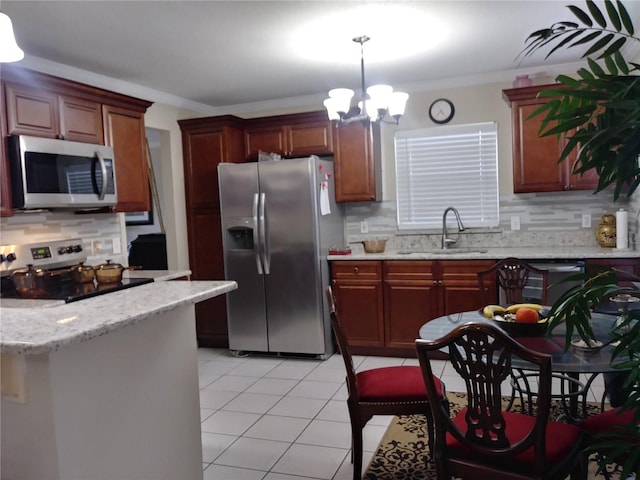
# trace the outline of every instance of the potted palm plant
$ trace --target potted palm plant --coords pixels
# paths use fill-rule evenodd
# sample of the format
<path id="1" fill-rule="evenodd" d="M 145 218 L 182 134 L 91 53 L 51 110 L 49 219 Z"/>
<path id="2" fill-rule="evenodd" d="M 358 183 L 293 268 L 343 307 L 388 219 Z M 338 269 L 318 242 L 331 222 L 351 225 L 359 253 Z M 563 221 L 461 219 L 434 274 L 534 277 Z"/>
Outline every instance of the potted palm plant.
<path id="1" fill-rule="evenodd" d="M 584 8 L 568 5 L 573 19 L 559 22 L 530 34 L 521 55 L 528 56 L 542 50 L 547 50 L 546 57 L 563 48 L 583 48 L 587 66 L 578 70 L 575 76 L 559 75 L 556 79 L 558 86 L 539 93 L 549 100 L 531 114 L 543 116 L 540 135 L 564 135 L 568 141 L 558 161 L 565 161 L 573 150 L 578 149 L 577 158 L 572 168 L 573 173 L 581 174 L 593 169 L 599 174 L 599 181 L 596 192 L 612 186 L 614 202 L 622 195 L 631 196 L 640 182 L 640 65 L 626 60 L 622 51 L 634 42 L 640 42 L 629 14 L 621 1 L 604 0 L 604 11 L 594 1 L 586 0 Z M 612 355 L 623 359 L 619 367 L 628 372 L 624 387 L 630 391 L 621 408 L 635 411 L 633 423 L 619 432 L 601 438 L 601 442 L 592 448 L 603 454 L 600 468 L 609 463 L 617 463 L 622 466 L 622 479 L 637 471 L 640 460 L 640 433 L 636 425 L 640 419 L 640 391 L 633 387 L 640 382 L 640 310 L 622 309 L 612 341 L 617 343 Z M 581 279 L 576 276 L 568 280 L 583 280 L 582 284 L 570 289 L 551 307 L 549 332 L 561 321 L 565 322 L 568 341 L 576 332 L 587 344 L 594 337 L 590 321 L 593 307 L 609 299 L 627 295 L 640 296 L 636 288 L 618 285 L 618 276 L 621 272 L 611 269 Z"/>

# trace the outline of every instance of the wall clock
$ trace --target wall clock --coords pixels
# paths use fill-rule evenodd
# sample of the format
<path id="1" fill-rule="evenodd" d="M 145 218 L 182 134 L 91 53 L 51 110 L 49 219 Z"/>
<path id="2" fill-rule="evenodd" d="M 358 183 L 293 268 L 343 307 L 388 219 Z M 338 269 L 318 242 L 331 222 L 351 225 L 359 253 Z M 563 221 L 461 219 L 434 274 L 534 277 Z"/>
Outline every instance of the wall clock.
<path id="1" fill-rule="evenodd" d="M 429 116 L 431 120 L 435 123 L 440 124 L 444 124 L 450 121 L 454 117 L 455 109 L 453 103 L 447 99 L 441 98 L 436 100 L 430 105 L 429 110 Z"/>

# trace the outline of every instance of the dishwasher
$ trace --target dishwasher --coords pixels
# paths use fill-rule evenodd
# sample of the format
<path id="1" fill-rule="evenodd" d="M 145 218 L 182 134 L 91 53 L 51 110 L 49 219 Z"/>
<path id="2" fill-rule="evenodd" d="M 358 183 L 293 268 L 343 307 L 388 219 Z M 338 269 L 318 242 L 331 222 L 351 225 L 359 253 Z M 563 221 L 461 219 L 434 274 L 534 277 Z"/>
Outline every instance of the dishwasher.
<path id="1" fill-rule="evenodd" d="M 548 305 L 553 305 L 563 293 L 574 286 L 581 284 L 583 280 L 566 281 L 566 278 L 572 275 L 585 272 L 585 262 L 582 260 L 569 260 L 545 261 L 527 260 L 532 266 L 549 272 L 548 284 L 547 301 Z M 523 301 L 527 303 L 541 303 L 542 295 L 542 276 L 531 273 L 525 286 L 523 292 Z M 500 291 L 500 305 L 505 304 L 504 292 Z"/>

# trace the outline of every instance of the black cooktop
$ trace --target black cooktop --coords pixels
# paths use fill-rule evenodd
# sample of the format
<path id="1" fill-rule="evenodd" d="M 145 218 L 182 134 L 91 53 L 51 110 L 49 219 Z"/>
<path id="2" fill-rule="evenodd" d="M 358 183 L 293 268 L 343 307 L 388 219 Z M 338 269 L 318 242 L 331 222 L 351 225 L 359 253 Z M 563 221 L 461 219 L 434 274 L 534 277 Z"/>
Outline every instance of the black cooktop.
<path id="1" fill-rule="evenodd" d="M 34 296 L 25 296 L 18 294 L 14 287 L 12 282 L 9 277 L 3 277 L 0 289 L 0 298 L 26 299 L 59 300 L 63 300 L 67 303 L 73 302 L 129 288 L 136 286 L 154 282 L 153 278 L 127 278 L 118 283 L 104 284 L 98 284 L 94 282 L 85 284 L 78 284 L 63 275 L 62 278 L 50 283 L 48 290 L 40 295 Z"/>

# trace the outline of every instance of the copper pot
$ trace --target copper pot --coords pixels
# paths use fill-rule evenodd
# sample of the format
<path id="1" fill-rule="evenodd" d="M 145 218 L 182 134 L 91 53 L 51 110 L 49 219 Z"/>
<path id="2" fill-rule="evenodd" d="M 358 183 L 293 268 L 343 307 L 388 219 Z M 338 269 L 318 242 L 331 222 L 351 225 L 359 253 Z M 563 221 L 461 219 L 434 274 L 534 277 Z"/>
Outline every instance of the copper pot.
<path id="1" fill-rule="evenodd" d="M 112 260 L 106 260 L 106 263 L 99 265 L 94 268 L 95 274 L 98 284 L 110 284 L 122 282 L 122 275 L 125 270 L 132 270 L 142 268 L 137 266 L 125 267 L 118 263 L 112 263 Z"/>
<path id="2" fill-rule="evenodd" d="M 35 267 L 31 264 L 28 264 L 26 269 L 20 269 L 13 272 L 11 278 L 16 291 L 20 296 L 33 298 L 45 295 L 49 289 L 50 283 L 53 277 L 70 271 L 66 269 L 51 271 Z"/>
<path id="3" fill-rule="evenodd" d="M 81 284 L 93 283 L 95 276 L 95 272 L 93 267 L 88 265 L 84 265 L 84 262 L 80 262 L 79 264 L 74 266 L 70 268 L 72 278 L 74 283 Z"/>

